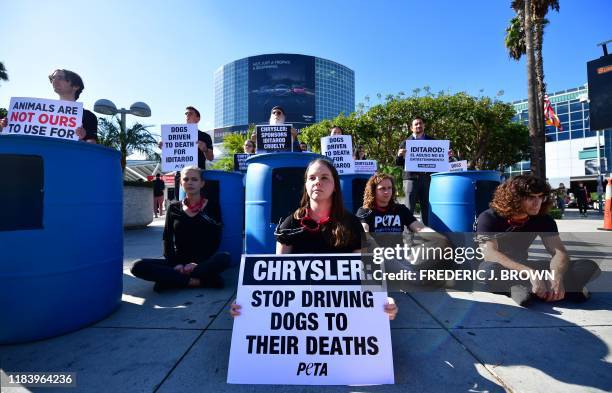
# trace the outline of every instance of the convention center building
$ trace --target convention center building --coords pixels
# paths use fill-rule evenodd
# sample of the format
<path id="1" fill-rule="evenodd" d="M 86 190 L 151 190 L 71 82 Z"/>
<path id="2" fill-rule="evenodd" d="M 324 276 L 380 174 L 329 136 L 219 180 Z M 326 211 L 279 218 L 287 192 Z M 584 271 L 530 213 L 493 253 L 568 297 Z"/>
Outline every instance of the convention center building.
<path id="1" fill-rule="evenodd" d="M 598 174 L 597 151 L 597 131 L 590 128 L 588 87 L 586 85 L 549 94 L 550 103 L 561 123 L 561 127 L 547 126 L 545 131 L 546 142 L 545 147 L 547 176 L 552 187 L 557 187 L 562 182 L 567 187 L 582 181 L 587 185 L 590 190 L 595 191 Z M 600 130 L 599 146 L 600 150 L 601 172 L 604 176 L 609 173 L 612 162 L 612 130 Z M 516 111 L 516 120 L 528 124 L 528 103 L 526 99 L 512 103 Z M 530 161 L 522 161 L 505 170 L 506 175 L 510 176 L 530 171 Z"/>
<path id="2" fill-rule="evenodd" d="M 355 110 L 355 84 L 354 71 L 345 66 L 330 60 L 308 55 L 277 53 L 246 57 L 224 65 L 217 69 L 214 75 L 215 101 L 214 132 L 214 143 L 221 143 L 225 134 L 236 132 L 245 132 L 251 124 L 268 124 L 271 110 L 276 105 L 283 107 L 286 113 L 286 122 L 293 124 L 294 128 L 300 129 L 323 120 L 333 118 L 342 113 L 347 115 Z"/>

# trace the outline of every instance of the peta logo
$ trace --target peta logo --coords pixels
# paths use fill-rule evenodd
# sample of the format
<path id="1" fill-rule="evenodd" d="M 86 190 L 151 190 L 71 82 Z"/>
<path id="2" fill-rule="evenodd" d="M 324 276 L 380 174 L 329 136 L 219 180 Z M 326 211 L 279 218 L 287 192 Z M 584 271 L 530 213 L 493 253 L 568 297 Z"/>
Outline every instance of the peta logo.
<path id="1" fill-rule="evenodd" d="M 401 223 L 399 215 L 385 215 L 383 216 L 376 216 L 375 219 L 375 225 L 376 229 L 380 225 L 385 227 L 394 226 L 401 226 Z"/>

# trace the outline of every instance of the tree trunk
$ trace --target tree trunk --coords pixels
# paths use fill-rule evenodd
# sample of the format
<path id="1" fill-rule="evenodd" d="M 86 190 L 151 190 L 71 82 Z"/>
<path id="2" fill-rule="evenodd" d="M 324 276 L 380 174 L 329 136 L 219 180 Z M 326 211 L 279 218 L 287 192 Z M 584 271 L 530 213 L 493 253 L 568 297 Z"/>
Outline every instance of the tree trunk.
<path id="1" fill-rule="evenodd" d="M 526 46 L 527 66 L 528 100 L 529 132 L 531 145 L 530 151 L 531 165 L 531 173 L 536 176 L 545 179 L 546 177 L 544 139 L 543 130 L 538 130 L 538 96 L 534 47 L 535 40 L 532 19 L 533 13 L 531 5 L 531 0 L 525 0 L 525 36 Z"/>
<path id="2" fill-rule="evenodd" d="M 538 102 L 537 106 L 538 120 L 538 130 L 545 140 L 545 127 L 544 104 L 544 98 L 546 90 L 546 86 L 544 80 L 543 57 L 542 53 L 543 41 L 543 36 L 544 22 L 542 18 L 538 17 L 534 20 L 534 42 L 535 64 L 536 79 L 537 83 Z"/>

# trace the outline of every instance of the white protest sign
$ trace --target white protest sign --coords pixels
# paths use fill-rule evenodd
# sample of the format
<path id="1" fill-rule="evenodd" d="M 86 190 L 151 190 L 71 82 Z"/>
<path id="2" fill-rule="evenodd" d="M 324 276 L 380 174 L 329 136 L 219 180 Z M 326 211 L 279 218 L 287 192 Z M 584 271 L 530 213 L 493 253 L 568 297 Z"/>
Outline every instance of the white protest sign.
<path id="1" fill-rule="evenodd" d="M 198 156 L 197 149 L 198 133 L 197 124 L 171 124 L 169 125 L 161 125 L 162 139 L 162 172 L 178 171 L 187 166 L 198 166 Z"/>
<path id="2" fill-rule="evenodd" d="M 339 174 L 351 174 L 355 173 L 354 168 L 354 163 L 352 141 L 352 137 L 349 135 L 335 135 L 321 138 L 321 154 L 327 156 L 333 163 Z"/>
<path id="3" fill-rule="evenodd" d="M 461 161 L 449 162 L 449 170 L 450 172 L 454 172 L 467 171 L 467 160 L 463 160 Z"/>
<path id="4" fill-rule="evenodd" d="M 55 100 L 21 97 L 12 97 L 10 103 L 7 119 L 7 125 L 4 130 L 8 134 L 26 135 L 35 136 L 42 136 L 79 141 L 79 138 L 76 133 L 76 129 L 82 125 L 82 118 L 83 108 L 82 103 L 70 101 Z"/>
<path id="5" fill-rule="evenodd" d="M 449 140 L 406 140 L 405 172 L 443 172 L 448 171 L 448 160 Z"/>
<path id="6" fill-rule="evenodd" d="M 354 165 L 355 173 L 358 174 L 374 174 L 377 170 L 377 161 L 375 160 L 354 160 Z"/>
<path id="7" fill-rule="evenodd" d="M 393 384 L 394 380 L 389 320 L 383 309 L 388 297 L 381 282 L 367 281 L 368 286 L 361 286 L 362 274 L 371 281 L 370 269 L 364 269 L 360 254 L 335 254 L 323 255 L 287 254 L 283 255 L 243 255 L 240 270 L 236 303 L 241 305 L 241 315 L 234 319 L 227 383 L 250 384 L 347 385 L 352 384 Z"/>

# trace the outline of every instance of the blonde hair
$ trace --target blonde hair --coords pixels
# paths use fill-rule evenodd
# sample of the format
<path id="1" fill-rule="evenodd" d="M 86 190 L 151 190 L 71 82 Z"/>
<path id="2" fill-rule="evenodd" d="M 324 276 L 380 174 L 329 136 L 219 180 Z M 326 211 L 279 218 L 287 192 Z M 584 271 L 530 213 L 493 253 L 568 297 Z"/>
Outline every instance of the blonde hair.
<path id="1" fill-rule="evenodd" d="M 193 166 L 188 166 L 183 168 L 180 173 L 181 174 L 181 178 L 186 175 L 187 172 L 190 171 L 197 171 L 199 174 L 201 179 L 203 171 L 203 170 L 197 166 L 191 165 Z"/>

